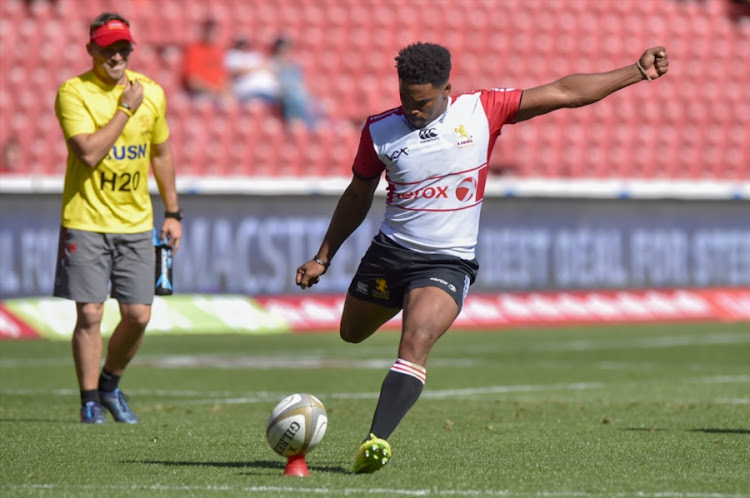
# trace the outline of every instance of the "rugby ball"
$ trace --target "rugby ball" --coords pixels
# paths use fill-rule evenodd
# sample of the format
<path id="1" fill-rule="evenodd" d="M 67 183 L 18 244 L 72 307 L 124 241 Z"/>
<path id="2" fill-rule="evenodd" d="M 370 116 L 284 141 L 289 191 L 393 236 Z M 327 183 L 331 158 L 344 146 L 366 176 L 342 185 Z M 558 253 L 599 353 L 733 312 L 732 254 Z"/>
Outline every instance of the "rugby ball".
<path id="1" fill-rule="evenodd" d="M 317 397 L 309 394 L 297 393 L 282 399 L 273 409 L 267 423 L 266 435 L 268 443 L 273 450 L 281 456 L 288 457 L 307 454 L 319 444 L 326 432 L 328 420 L 325 407 Z"/>

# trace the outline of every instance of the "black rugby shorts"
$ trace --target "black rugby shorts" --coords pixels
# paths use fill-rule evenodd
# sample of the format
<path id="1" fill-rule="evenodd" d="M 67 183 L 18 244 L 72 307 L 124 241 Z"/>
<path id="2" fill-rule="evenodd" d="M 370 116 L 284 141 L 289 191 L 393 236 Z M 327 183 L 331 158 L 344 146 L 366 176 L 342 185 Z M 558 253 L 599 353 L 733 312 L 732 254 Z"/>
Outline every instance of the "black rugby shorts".
<path id="1" fill-rule="evenodd" d="M 441 288 L 454 298 L 460 311 L 470 285 L 475 281 L 478 269 L 477 260 L 465 260 L 454 256 L 439 254 L 424 254 L 406 248 L 396 243 L 381 232 L 373 240 L 369 248 L 363 257 L 348 290 L 349 294 L 354 297 L 386 307 L 399 309 L 403 307 L 404 295 L 413 289 L 430 286 Z"/>

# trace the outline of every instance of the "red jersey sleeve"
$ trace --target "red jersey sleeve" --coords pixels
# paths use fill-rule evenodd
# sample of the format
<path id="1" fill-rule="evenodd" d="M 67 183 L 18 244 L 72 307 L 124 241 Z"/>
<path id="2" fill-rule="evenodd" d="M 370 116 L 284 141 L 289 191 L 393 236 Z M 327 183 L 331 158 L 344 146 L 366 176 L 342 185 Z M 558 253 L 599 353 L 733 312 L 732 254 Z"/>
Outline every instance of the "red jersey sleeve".
<path id="1" fill-rule="evenodd" d="M 369 179 L 379 176 L 385 168 L 384 163 L 380 161 L 377 156 L 370 131 L 370 121 L 368 120 L 362 130 L 357 153 L 352 168 L 354 174 L 358 177 L 364 179 Z"/>
<path id="2" fill-rule="evenodd" d="M 521 98 L 523 91 L 514 89 L 494 89 L 490 90 L 482 90 L 480 98 L 489 122 L 490 131 L 491 135 L 497 135 L 504 124 L 514 124 L 516 115 L 519 109 Z"/>

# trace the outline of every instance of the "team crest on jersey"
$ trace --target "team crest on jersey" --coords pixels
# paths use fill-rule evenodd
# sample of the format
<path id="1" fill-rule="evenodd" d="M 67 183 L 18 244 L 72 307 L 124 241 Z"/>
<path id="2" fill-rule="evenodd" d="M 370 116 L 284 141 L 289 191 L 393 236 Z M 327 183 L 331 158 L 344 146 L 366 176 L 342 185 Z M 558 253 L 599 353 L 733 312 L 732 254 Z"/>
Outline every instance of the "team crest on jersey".
<path id="1" fill-rule="evenodd" d="M 141 136 L 150 141 L 151 135 L 151 122 L 150 117 L 142 113 L 138 117 L 139 122 L 141 129 Z"/>
<path id="2" fill-rule="evenodd" d="M 465 125 L 461 124 L 453 130 L 457 137 L 457 144 L 460 149 L 474 146 L 473 138 L 467 130 L 466 131 Z"/>
<path id="3" fill-rule="evenodd" d="M 386 280 L 382 278 L 375 279 L 375 288 L 372 294 L 372 296 L 376 298 L 387 299 L 389 298 L 389 291 Z"/>

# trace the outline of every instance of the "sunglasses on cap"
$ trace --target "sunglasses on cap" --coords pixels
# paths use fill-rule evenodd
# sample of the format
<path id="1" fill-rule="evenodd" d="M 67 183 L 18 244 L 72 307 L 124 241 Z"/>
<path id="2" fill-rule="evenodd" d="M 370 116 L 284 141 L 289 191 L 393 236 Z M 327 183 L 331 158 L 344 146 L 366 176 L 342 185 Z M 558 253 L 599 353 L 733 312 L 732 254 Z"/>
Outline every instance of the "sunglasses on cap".
<path id="1" fill-rule="evenodd" d="M 116 54 L 120 54 L 121 58 L 128 58 L 131 53 L 132 53 L 135 48 L 131 45 L 119 48 L 119 49 L 112 46 L 106 47 L 99 47 L 99 53 L 103 58 L 108 59 L 112 57 Z"/>

